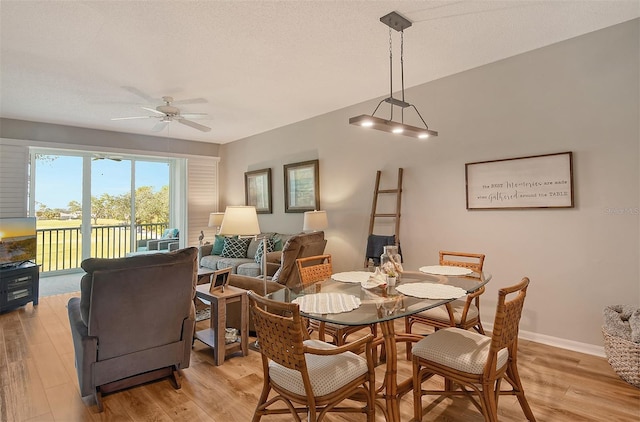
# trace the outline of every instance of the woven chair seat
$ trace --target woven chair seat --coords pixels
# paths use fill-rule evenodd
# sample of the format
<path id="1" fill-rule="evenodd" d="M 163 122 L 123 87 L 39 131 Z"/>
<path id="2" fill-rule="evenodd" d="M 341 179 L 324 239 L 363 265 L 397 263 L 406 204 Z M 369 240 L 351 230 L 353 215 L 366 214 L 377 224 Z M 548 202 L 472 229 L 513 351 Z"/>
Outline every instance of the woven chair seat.
<path id="1" fill-rule="evenodd" d="M 307 354 L 305 358 L 314 396 L 323 396 L 334 392 L 362 375 L 368 373 L 367 360 L 351 352 L 346 352 L 341 354 L 325 356 Z M 293 370 L 271 361 L 269 365 L 269 376 L 276 385 L 292 393 L 304 396 L 306 392 L 300 371 Z M 304 344 L 314 348 L 325 349 L 335 348 L 336 346 L 317 340 L 305 340 Z"/>
<path id="2" fill-rule="evenodd" d="M 472 331 L 455 328 L 447 328 L 439 330 L 416 343 L 412 350 L 413 354 L 429 361 L 464 372 L 474 374 L 481 374 L 487 361 L 492 338 Z M 498 352 L 496 369 L 500 369 L 508 362 L 508 350 L 504 348 Z"/>
<path id="3" fill-rule="evenodd" d="M 445 323 L 451 322 L 446 306 L 441 306 L 429 309 L 418 314 L 418 315 L 429 319 L 441 321 Z M 462 300 L 455 300 L 449 303 L 453 311 L 455 324 L 460 324 L 465 306 L 466 302 Z M 475 320 L 479 315 L 478 309 L 474 304 L 470 304 L 467 313 L 466 320 Z"/>

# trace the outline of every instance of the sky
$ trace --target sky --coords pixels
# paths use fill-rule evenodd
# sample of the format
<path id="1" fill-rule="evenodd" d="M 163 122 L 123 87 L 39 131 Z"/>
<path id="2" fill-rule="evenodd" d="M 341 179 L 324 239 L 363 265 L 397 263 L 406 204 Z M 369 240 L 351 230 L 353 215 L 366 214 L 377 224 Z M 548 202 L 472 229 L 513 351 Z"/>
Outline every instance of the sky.
<path id="1" fill-rule="evenodd" d="M 51 209 L 57 208 L 66 209 L 70 201 L 82 202 L 82 157 L 66 156 L 57 156 L 55 160 L 50 161 L 36 160 L 35 194 L 36 210 L 40 208 L 38 204 L 42 203 Z M 129 192 L 131 176 L 131 162 L 127 160 L 119 162 L 107 159 L 91 160 L 92 172 L 92 196 L 100 196 L 104 193 L 116 196 Z M 136 161 L 136 187 L 145 186 L 152 186 L 156 192 L 163 186 L 169 184 L 169 167 L 167 163 Z"/>

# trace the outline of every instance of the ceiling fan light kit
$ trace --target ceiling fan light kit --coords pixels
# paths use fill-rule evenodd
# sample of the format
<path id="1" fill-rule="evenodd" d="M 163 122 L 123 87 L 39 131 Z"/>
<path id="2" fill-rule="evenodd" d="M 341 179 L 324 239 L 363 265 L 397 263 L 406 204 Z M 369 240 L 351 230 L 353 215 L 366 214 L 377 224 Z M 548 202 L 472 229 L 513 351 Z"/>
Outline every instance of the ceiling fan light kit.
<path id="1" fill-rule="evenodd" d="M 211 131 L 211 128 L 189 120 L 186 117 L 194 118 L 206 116 L 206 113 L 191 113 L 181 114 L 180 109 L 172 105 L 171 105 L 174 101 L 173 97 L 165 96 L 161 99 L 166 103 L 155 108 L 145 107 L 140 107 L 143 109 L 156 114 L 151 116 L 138 116 L 117 118 L 113 118 L 110 120 L 127 120 L 136 119 L 159 118 L 160 120 L 152 129 L 152 131 L 157 132 L 161 131 L 170 123 L 174 120 L 184 125 L 194 128 L 203 132 L 207 132 Z"/>
<path id="2" fill-rule="evenodd" d="M 431 136 L 438 136 L 438 132 L 430 129 L 415 106 L 405 101 L 404 84 L 403 53 L 403 35 L 404 29 L 409 28 L 413 23 L 394 11 L 380 18 L 380 21 L 389 27 L 389 45 L 390 81 L 390 96 L 380 101 L 371 115 L 361 115 L 350 118 L 348 123 L 366 128 L 371 128 L 387 132 L 421 139 L 425 139 Z M 393 98 L 393 65 L 392 42 L 392 34 L 391 29 L 400 32 L 401 40 L 401 53 L 400 64 L 402 85 L 401 90 L 402 99 Z M 424 128 L 409 125 L 404 123 L 404 110 L 412 107 L 424 125 Z M 374 116 L 383 102 L 390 104 L 390 119 L 385 119 Z M 400 107 L 401 117 L 400 122 L 393 121 L 393 115 L 394 107 Z"/>

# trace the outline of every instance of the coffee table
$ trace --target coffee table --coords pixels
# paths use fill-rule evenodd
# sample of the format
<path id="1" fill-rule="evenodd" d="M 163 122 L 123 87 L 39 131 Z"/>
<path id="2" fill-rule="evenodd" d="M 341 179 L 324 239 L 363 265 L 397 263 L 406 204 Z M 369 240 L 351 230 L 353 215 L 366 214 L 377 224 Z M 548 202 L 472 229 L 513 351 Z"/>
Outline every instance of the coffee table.
<path id="1" fill-rule="evenodd" d="M 211 284 L 207 283 L 196 286 L 196 297 L 209 301 L 211 307 L 210 328 L 195 332 L 195 338 L 213 348 L 215 364 L 218 366 L 223 364 L 227 354 L 240 351 L 242 352 L 242 356 L 248 356 L 249 307 L 247 291 L 233 286 L 227 286 L 224 292 L 220 290 L 209 291 Z M 225 336 L 227 308 L 227 303 L 241 302 L 241 315 L 240 342 L 226 343 Z"/>

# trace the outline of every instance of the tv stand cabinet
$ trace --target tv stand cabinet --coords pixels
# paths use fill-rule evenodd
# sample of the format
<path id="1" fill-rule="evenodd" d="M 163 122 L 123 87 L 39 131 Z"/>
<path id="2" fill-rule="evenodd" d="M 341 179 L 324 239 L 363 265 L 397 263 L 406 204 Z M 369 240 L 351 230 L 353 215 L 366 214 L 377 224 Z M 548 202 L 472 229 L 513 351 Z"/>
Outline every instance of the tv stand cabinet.
<path id="1" fill-rule="evenodd" d="M 11 310 L 26 304 L 32 301 L 34 306 L 38 304 L 39 286 L 39 266 L 31 262 L 27 262 L 17 266 L 11 267 L 7 267 L 0 269 L 0 312 Z"/>

